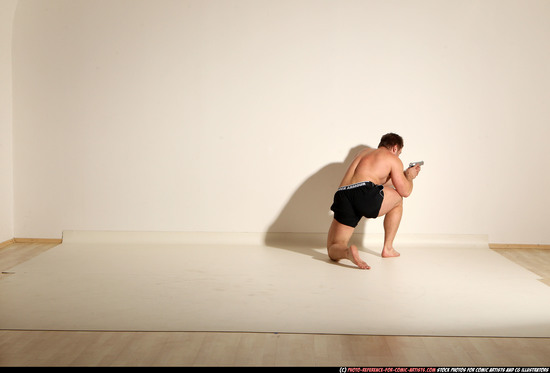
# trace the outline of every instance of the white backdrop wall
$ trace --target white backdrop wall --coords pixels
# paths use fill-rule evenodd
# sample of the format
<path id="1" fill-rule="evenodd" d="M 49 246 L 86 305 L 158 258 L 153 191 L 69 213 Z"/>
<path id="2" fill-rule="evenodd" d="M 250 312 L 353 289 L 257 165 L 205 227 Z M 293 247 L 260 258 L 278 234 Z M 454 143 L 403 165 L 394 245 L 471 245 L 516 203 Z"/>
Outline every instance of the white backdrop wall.
<path id="1" fill-rule="evenodd" d="M 416 181 L 413 195 L 407 199 L 400 232 L 411 234 L 488 234 L 490 242 L 549 244 L 549 156 L 546 149 L 550 120 L 550 2 L 543 0 L 370 1 L 332 0 L 19 0 L 14 23 L 13 51 L 15 236 L 58 238 L 64 230 L 180 231 L 233 232 L 324 232 L 328 228 L 330 200 L 352 154 L 362 146 L 376 147 L 382 134 L 393 130 L 405 138 L 403 162 L 423 160 L 427 163 Z M 382 233 L 382 220 L 377 219 L 360 228 L 369 233 Z"/>
<path id="2" fill-rule="evenodd" d="M 4 0 L 0 2 L 0 243 L 10 240 L 14 237 L 14 217 L 13 204 L 14 200 L 13 189 L 13 159 L 12 140 L 13 134 L 12 106 L 12 35 L 14 14 L 18 0 Z"/>

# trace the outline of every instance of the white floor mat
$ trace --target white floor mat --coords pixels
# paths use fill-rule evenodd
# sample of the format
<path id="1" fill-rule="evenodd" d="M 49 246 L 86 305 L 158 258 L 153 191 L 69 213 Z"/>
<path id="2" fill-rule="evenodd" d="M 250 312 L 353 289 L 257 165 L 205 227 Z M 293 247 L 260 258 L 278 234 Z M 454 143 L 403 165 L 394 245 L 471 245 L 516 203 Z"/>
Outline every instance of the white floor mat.
<path id="1" fill-rule="evenodd" d="M 14 268 L 0 280 L 0 329 L 62 330 L 218 331 L 396 335 L 540 337 L 550 337 L 550 287 L 537 280 L 537 276 L 489 249 L 487 244 L 479 243 L 434 244 L 402 243 L 398 249 L 402 254 L 400 258 L 382 259 L 377 252 L 379 247 L 369 247 L 360 254 L 373 269 L 359 271 L 349 262 L 334 263 L 328 260 L 325 249 L 282 245 L 274 247 L 241 240 L 236 245 L 222 239 L 205 244 L 200 241 L 151 243 L 138 237 L 133 240 L 72 240 L 66 236 L 62 244 Z"/>

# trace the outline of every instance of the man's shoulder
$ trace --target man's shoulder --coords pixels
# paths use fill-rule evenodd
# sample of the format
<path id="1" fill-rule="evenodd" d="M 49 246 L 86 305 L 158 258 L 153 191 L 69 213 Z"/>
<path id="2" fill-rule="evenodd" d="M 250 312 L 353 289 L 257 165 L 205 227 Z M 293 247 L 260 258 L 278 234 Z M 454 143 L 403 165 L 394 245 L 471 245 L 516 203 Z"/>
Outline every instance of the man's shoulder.
<path id="1" fill-rule="evenodd" d="M 379 159 L 378 157 L 379 162 L 386 164 L 389 166 L 402 166 L 402 162 L 398 156 L 388 151 L 384 151 L 379 154 Z"/>
<path id="2" fill-rule="evenodd" d="M 396 161 L 394 160 L 399 158 L 398 157 L 389 151 L 385 150 L 387 149 L 380 148 L 376 150 L 377 154 L 377 156 L 380 160 L 389 161 Z"/>

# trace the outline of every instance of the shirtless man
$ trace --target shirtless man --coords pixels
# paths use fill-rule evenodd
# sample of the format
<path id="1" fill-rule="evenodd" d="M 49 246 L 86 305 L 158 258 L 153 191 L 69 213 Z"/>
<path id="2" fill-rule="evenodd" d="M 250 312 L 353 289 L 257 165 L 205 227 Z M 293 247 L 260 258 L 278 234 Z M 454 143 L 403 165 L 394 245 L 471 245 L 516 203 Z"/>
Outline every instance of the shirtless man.
<path id="1" fill-rule="evenodd" d="M 399 157 L 403 147 L 403 140 L 398 134 L 390 133 L 383 136 L 377 150 L 367 149 L 358 154 L 347 171 L 334 198 L 334 202 L 330 209 L 334 212 L 334 218 L 328 234 L 327 247 L 329 257 L 336 262 L 342 259 L 348 259 L 362 269 L 370 269 L 369 265 L 360 258 L 357 247 L 353 245 L 347 246 L 355 228 L 363 216 L 367 218 L 375 218 L 385 215 L 384 224 L 385 233 L 383 250 L 381 254 L 383 258 L 396 257 L 400 255 L 392 246 L 401 220 L 403 209 L 403 199 L 411 194 L 413 187 L 413 181 L 420 171 L 420 166 L 411 167 L 403 171 L 403 165 Z"/>

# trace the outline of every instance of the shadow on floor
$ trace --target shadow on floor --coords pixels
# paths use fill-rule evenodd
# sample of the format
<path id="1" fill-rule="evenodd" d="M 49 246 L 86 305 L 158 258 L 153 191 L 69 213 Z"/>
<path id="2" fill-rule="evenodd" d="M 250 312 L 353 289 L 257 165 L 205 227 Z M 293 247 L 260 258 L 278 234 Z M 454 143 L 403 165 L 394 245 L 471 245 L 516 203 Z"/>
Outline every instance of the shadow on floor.
<path id="1" fill-rule="evenodd" d="M 315 259 L 333 263 L 326 254 L 326 238 L 333 216 L 330 210 L 334 195 L 349 165 L 359 152 L 370 147 L 365 145 L 360 145 L 351 149 L 342 163 L 332 163 L 323 167 L 312 175 L 295 191 L 267 231 L 264 242 L 267 246 L 290 250 L 312 256 Z M 367 219 L 362 219 L 358 226 L 352 239 L 352 243 L 361 244 L 363 240 Z M 317 249 L 325 249 L 321 253 Z"/>

